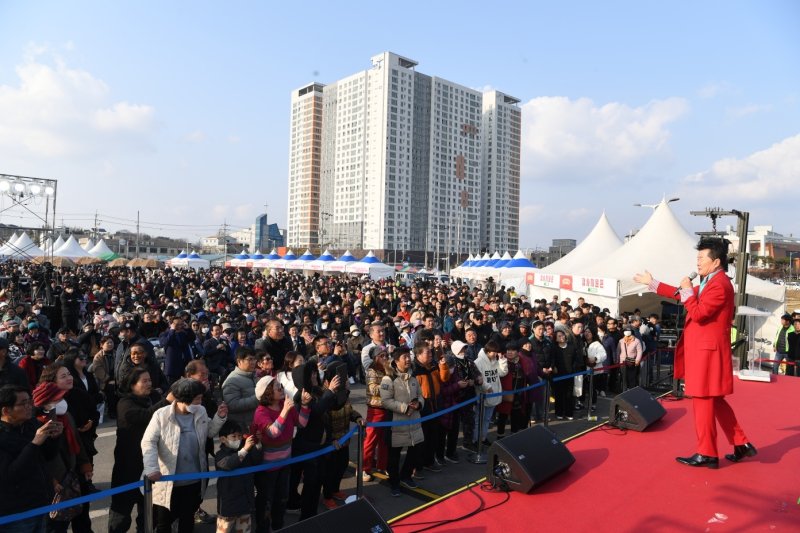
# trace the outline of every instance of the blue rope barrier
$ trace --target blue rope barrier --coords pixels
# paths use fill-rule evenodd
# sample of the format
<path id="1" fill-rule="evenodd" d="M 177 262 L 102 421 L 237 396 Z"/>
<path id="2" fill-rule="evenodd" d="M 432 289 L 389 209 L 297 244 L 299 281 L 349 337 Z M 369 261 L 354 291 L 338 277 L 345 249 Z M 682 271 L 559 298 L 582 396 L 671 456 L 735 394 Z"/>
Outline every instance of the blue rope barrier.
<path id="1" fill-rule="evenodd" d="M 164 476 L 154 483 L 169 481 L 188 481 L 227 477 L 234 477 L 278 468 L 312 459 L 330 453 L 336 449 L 333 445 L 329 445 L 317 451 L 279 461 L 263 463 L 255 466 L 229 471 L 215 471 L 177 474 Z M 144 487 L 144 481 L 135 482 L 61 502 L 57 504 L 50 505 L 15 514 L 0 517 L 0 525 L 6 524 L 26 519 L 82 504 L 107 498 L 113 495 Z M 359 428 L 355 426 L 337 441 L 342 444 L 348 443 Z"/>
<path id="2" fill-rule="evenodd" d="M 68 500 L 59 503 L 33 509 L 23 512 L 0 517 L 0 525 L 4 525 L 10 523 L 31 518 L 48 513 L 97 500 L 106 498 L 119 493 L 125 492 L 143 487 L 144 484 L 142 480 L 135 482 L 105 490 L 100 492 Z"/>
<path id="3" fill-rule="evenodd" d="M 576 376 L 583 375 L 589 375 L 591 372 L 591 370 L 587 370 L 585 371 L 578 372 L 571 374 L 557 377 L 553 378 L 553 382 L 557 382 L 576 377 Z"/>
<path id="4" fill-rule="evenodd" d="M 478 397 L 477 396 L 470 399 L 442 410 L 423 417 L 399 421 L 366 422 L 365 426 L 374 428 L 385 427 L 391 427 L 418 424 L 438 417 L 450 412 L 461 408 L 478 401 Z"/>
<path id="5" fill-rule="evenodd" d="M 517 394 L 525 392 L 545 385 L 545 379 L 539 382 L 519 389 L 516 389 L 494 393 L 486 393 L 484 398 L 492 398 L 507 395 Z"/>

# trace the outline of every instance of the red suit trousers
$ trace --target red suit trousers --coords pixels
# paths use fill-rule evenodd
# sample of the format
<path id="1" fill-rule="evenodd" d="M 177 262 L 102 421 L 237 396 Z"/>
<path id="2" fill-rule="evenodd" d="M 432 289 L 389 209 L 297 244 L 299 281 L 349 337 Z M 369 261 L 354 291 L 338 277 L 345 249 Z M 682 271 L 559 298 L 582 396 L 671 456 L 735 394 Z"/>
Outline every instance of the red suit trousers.
<path id="1" fill-rule="evenodd" d="M 716 397 L 693 397 L 693 406 L 697 439 L 697 453 L 705 456 L 718 457 L 717 442 L 717 421 L 722 429 L 730 445 L 743 445 L 749 441 L 738 422 L 732 409 L 723 396 Z"/>

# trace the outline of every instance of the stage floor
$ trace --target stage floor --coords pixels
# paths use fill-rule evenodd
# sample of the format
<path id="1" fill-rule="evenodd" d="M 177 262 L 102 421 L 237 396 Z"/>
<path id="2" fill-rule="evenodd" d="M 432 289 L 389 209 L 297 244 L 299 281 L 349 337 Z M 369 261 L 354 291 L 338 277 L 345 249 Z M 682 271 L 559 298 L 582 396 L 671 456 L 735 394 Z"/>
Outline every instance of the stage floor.
<path id="1" fill-rule="evenodd" d="M 675 456 L 688 456 L 694 454 L 695 434 L 690 400 L 661 400 L 668 414 L 642 434 L 604 426 L 572 440 L 566 444 L 577 460 L 566 472 L 526 494 L 513 492 L 508 495 L 483 491 L 477 487 L 459 493 L 392 524 L 395 532 L 408 533 L 423 529 L 440 532 L 476 533 L 481 532 L 639 532 L 664 531 L 689 532 L 800 531 L 800 378 L 773 376 L 771 383 L 734 381 L 734 394 L 727 398 L 749 438 L 758 449 L 758 455 L 735 465 L 722 458 L 718 470 L 688 467 L 675 462 Z M 460 517 L 478 509 L 483 504 L 484 510 L 466 519 L 427 529 L 441 521 Z M 717 442 L 721 456 L 732 451 L 720 429 Z"/>

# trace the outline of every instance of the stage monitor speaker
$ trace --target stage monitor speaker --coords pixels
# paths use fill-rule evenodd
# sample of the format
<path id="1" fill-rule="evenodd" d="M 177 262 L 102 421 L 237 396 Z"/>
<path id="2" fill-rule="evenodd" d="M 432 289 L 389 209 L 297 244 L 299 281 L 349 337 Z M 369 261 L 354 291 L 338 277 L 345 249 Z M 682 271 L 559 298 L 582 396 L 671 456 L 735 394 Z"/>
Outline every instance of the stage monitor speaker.
<path id="1" fill-rule="evenodd" d="M 319 533 L 323 531 L 345 531 L 355 533 L 390 533 L 392 529 L 367 500 L 362 498 L 353 502 L 315 516 L 281 529 L 284 533 Z"/>
<path id="2" fill-rule="evenodd" d="M 575 458 L 553 432 L 543 426 L 535 426 L 493 442 L 487 453 L 487 479 L 494 484 L 506 484 L 509 488 L 526 494 L 547 480 L 566 470 L 575 462 Z"/>
<path id="3" fill-rule="evenodd" d="M 666 411 L 656 398 L 640 387 L 635 387 L 616 396 L 611 403 L 609 417 L 609 424 L 624 429 L 630 429 L 641 432 L 666 415 Z"/>

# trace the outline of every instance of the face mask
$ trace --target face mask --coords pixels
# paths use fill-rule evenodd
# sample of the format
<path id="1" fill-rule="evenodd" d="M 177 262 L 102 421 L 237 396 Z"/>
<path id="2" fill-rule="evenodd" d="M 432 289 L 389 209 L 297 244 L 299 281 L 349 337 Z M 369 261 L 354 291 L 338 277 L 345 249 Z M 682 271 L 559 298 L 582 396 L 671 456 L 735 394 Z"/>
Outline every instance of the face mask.
<path id="1" fill-rule="evenodd" d="M 624 331 L 623 334 L 624 336 L 628 337 L 632 335 L 632 332 L 630 331 Z"/>
<path id="2" fill-rule="evenodd" d="M 120 341 L 125 341 L 126 339 L 126 338 L 125 334 L 120 334 L 118 337 Z"/>
<path id="3" fill-rule="evenodd" d="M 116 310 L 116 312 L 121 314 L 123 312 L 123 308 L 121 307 L 117 307 Z"/>
<path id="4" fill-rule="evenodd" d="M 203 334 L 207 334 L 209 332 L 209 328 L 205 327 L 207 328 L 202 328 L 201 331 Z"/>
<path id="5" fill-rule="evenodd" d="M 60 416 L 66 414 L 68 405 L 66 401 L 63 399 L 56 403 L 55 405 L 55 409 L 56 415 Z"/>
<path id="6" fill-rule="evenodd" d="M 239 439 L 235 439 L 237 440 L 228 440 L 227 442 L 227 446 L 232 449 L 237 450 L 238 450 L 241 444 L 241 440 Z"/>
<path id="7" fill-rule="evenodd" d="M 201 409 L 204 409 L 202 405 L 194 404 L 189 404 L 187 407 L 187 411 L 193 415 L 199 413 Z"/>
<path id="8" fill-rule="evenodd" d="M 39 314 L 40 316 L 41 310 L 39 309 L 35 309 L 34 308 L 33 313 L 38 316 Z"/>

